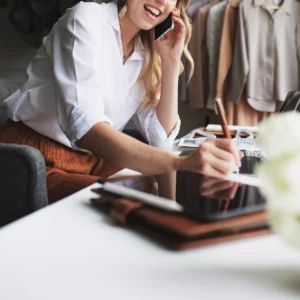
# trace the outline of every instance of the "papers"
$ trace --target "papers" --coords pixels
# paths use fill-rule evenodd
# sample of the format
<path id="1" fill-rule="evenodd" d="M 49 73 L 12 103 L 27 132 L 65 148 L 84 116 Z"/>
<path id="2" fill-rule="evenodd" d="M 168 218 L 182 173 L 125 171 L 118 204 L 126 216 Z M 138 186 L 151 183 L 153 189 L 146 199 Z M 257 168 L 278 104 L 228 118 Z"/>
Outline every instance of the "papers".
<path id="1" fill-rule="evenodd" d="M 246 184 L 252 186 L 259 187 L 263 184 L 261 184 L 261 180 L 255 175 L 251 174 L 241 174 L 233 173 L 229 175 L 228 175 L 226 179 L 230 181 L 238 182 L 239 183 Z"/>
<path id="2" fill-rule="evenodd" d="M 256 140 L 252 132 L 243 127 L 241 127 L 236 133 L 235 138 L 234 137 L 233 141 L 235 144 L 237 150 L 242 151 L 246 151 L 246 155 L 259 157 L 263 157 L 260 147 L 256 144 Z M 241 135 L 245 135 L 244 137 Z"/>
<path id="3" fill-rule="evenodd" d="M 261 151 L 259 146 L 256 143 L 256 139 L 252 138 L 247 138 L 235 137 L 233 140 L 233 141 L 235 145 L 237 150 L 241 151 L 242 150 L 252 152 L 259 152 Z"/>
<path id="4" fill-rule="evenodd" d="M 257 126 L 242 126 L 230 125 L 228 126 L 230 131 L 237 131 L 241 129 L 242 128 L 247 130 L 253 133 L 258 133 L 258 129 L 259 130 Z M 222 132 L 222 128 L 221 125 L 214 124 L 210 124 L 206 127 L 206 131 L 211 132 Z"/>
<path id="5" fill-rule="evenodd" d="M 179 148 L 188 147 L 197 148 L 201 144 L 206 141 L 206 138 L 195 138 L 197 139 L 189 138 L 184 138 L 180 139 L 178 146 Z"/>
<path id="6" fill-rule="evenodd" d="M 260 151 L 260 148 L 256 145 L 256 141 L 254 139 L 250 139 L 246 140 L 247 139 L 242 139 L 234 138 L 233 141 L 235 145 L 237 150 L 242 151 L 240 150 L 251 151 Z"/>
<path id="7" fill-rule="evenodd" d="M 215 135 L 198 129 L 196 129 L 194 130 L 185 136 L 178 140 L 178 147 L 181 148 L 196 148 L 200 146 L 200 144 L 201 144 L 207 140 L 212 138 L 215 139 L 216 137 Z"/>

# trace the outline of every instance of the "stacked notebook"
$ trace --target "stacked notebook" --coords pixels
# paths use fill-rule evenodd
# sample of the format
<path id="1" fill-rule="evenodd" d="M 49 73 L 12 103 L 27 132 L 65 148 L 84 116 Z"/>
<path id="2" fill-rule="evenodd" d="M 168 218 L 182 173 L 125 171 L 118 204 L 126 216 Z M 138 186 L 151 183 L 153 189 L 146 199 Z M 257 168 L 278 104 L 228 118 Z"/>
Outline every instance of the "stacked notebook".
<path id="1" fill-rule="evenodd" d="M 148 237 L 163 246 L 176 250 L 186 249 L 233 241 L 240 239 L 269 234 L 268 217 L 265 211 L 265 200 L 261 195 L 257 184 L 252 185 L 250 180 L 247 185 L 235 181 L 234 177 L 225 181 L 219 179 L 187 172 L 177 172 L 176 182 L 170 184 L 170 195 L 174 195 L 172 188 L 176 188 L 176 198 L 159 196 L 159 189 L 153 177 L 145 177 L 125 178 L 115 183 L 101 182 L 98 189 L 92 190 L 96 193 L 92 203 L 104 213 L 108 214 L 119 224 Z M 254 176 L 246 173 L 252 171 L 256 157 L 244 157 L 241 170 L 243 176 Z M 165 187 L 165 194 L 168 187 Z"/>

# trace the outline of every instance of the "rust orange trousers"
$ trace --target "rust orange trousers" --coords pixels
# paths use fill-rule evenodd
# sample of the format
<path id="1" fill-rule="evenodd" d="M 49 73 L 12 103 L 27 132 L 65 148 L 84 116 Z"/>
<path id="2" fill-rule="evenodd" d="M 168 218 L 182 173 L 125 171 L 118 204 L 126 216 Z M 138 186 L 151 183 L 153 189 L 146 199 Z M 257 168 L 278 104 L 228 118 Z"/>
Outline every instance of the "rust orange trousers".
<path id="1" fill-rule="evenodd" d="M 15 122 L 8 120 L 0 131 L 0 142 L 4 143 L 21 144 L 31 146 L 40 150 L 44 156 L 46 165 L 47 187 L 49 203 L 53 203 L 82 189 L 94 183 L 101 178 L 106 178 L 122 169 L 112 163 L 88 153 L 74 150 L 36 132 L 21 122 Z"/>

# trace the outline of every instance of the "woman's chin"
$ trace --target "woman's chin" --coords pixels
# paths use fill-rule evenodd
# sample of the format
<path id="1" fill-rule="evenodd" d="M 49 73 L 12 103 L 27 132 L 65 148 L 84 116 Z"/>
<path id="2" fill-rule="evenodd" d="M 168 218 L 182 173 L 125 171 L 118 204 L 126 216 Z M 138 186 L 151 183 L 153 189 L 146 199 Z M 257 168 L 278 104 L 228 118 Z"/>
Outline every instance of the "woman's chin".
<path id="1" fill-rule="evenodd" d="M 148 31 L 154 28 L 154 26 L 149 24 L 144 24 L 146 23 L 142 24 L 138 24 L 141 25 L 139 27 L 141 30 Z"/>
<path id="2" fill-rule="evenodd" d="M 149 30 L 153 29 L 155 27 L 156 23 L 157 22 L 147 22 L 147 20 L 143 19 L 141 19 L 137 22 L 135 22 L 138 27 L 142 30 L 148 31 Z"/>

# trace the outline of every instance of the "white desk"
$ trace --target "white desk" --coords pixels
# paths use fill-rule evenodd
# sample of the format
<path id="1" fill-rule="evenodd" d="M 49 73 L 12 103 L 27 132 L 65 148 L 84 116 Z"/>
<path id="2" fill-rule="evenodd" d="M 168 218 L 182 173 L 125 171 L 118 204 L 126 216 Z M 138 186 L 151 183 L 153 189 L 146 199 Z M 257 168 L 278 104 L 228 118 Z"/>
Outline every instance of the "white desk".
<path id="1" fill-rule="evenodd" d="M 134 299 L 138 300 L 147 299 L 155 300 L 200 299 L 206 300 L 215 299 L 245 300 L 250 299 L 278 300 L 300 299 L 300 250 L 291 248 L 274 236 L 270 236 L 247 240 L 182 252 L 171 252 L 160 247 L 136 233 L 112 224 L 109 218 L 89 204 L 89 200 L 94 194 L 87 188 L 47 208 L 35 213 L 0 230 L 0 300 L 65 300 Z"/>

